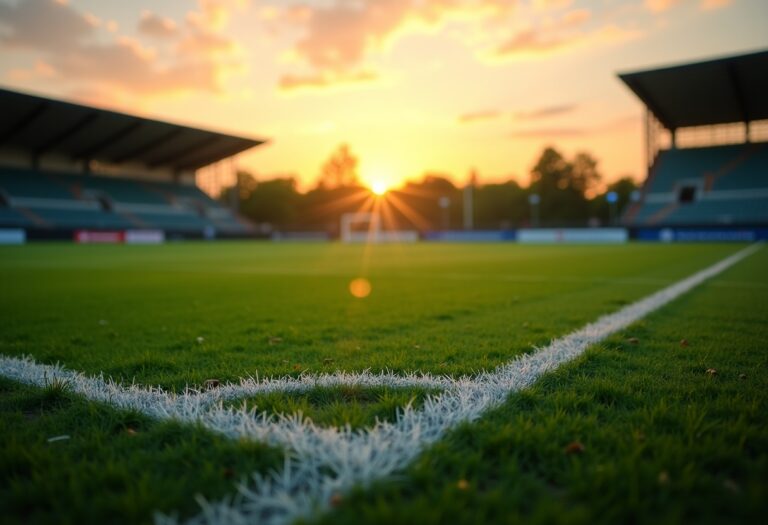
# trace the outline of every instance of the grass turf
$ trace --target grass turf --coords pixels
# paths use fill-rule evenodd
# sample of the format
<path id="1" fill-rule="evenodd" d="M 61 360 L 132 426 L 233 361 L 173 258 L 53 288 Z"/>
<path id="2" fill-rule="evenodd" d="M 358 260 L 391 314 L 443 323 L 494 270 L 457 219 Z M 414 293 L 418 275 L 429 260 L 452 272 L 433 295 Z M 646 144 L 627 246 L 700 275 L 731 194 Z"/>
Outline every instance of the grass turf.
<path id="1" fill-rule="evenodd" d="M 29 354 L 42 362 L 58 362 L 84 372 L 178 389 L 210 379 L 231 380 L 256 374 L 266 376 L 344 370 L 426 371 L 456 375 L 489 369 L 714 262 L 734 251 L 732 246 L 655 246 L 651 245 L 542 247 L 511 245 L 463 245 L 363 246 L 239 243 L 205 244 L 192 243 L 161 246 L 106 246 L 38 245 L 0 248 L 0 319 L 0 353 L 11 355 Z M 364 273 L 374 288 L 365 300 L 350 296 L 348 283 Z"/>
<path id="2" fill-rule="evenodd" d="M 654 523 L 762 523 L 768 509 L 768 361 L 765 342 L 768 338 L 768 252 L 764 250 L 588 352 L 584 357 L 542 378 L 533 388 L 512 396 L 502 407 L 486 415 L 480 422 L 458 428 L 422 456 L 403 476 L 354 493 L 321 523 Z"/>
<path id="3" fill-rule="evenodd" d="M 420 407 L 427 396 L 438 392 L 414 387 L 408 388 L 367 387 L 351 386 L 339 386 L 337 387 L 320 387 L 297 393 L 274 392 L 255 396 L 229 403 L 230 406 L 240 407 L 244 402 L 249 409 L 255 408 L 260 412 L 272 414 L 299 414 L 321 426 L 340 426 L 349 425 L 353 430 L 374 425 L 377 420 L 394 422 L 401 408 L 409 405 L 415 408 Z"/>
<path id="4" fill-rule="evenodd" d="M 251 374 L 277 375 L 336 370 L 387 369 L 459 374 L 494 366 L 733 253 L 734 246 L 525 247 L 510 245 L 438 245 L 355 247 L 332 245 L 231 244 L 171 244 L 159 247 L 41 245 L 0 249 L 1 314 L 0 354 L 30 354 L 44 362 L 60 361 L 70 368 L 177 389 L 212 378 L 228 380 Z M 194 493 L 215 497 L 232 490 L 232 476 L 279 465 L 280 451 L 222 440 L 202 430 L 143 420 L 140 435 L 115 430 L 116 421 L 142 419 L 59 394 L 3 382 L 0 414 L 3 481 L 0 501 L 10 521 L 98 522 L 126 513 L 126 521 L 148 520 L 153 510 L 178 509 L 184 516 L 194 511 Z M 626 506 L 622 488 L 580 506 L 567 499 L 588 491 L 565 467 L 594 455 L 591 441 L 583 458 L 562 457 L 564 439 L 587 439 L 573 429 L 558 386 L 568 386 L 569 376 L 559 373 L 539 384 L 531 395 L 547 398 L 531 406 L 512 403 L 477 426 L 461 429 L 425 456 L 399 486 L 384 485 L 374 494 L 358 494 L 343 509 L 339 519 L 354 521 L 355 512 L 379 523 L 415 516 L 411 521 L 448 521 L 454 515 L 469 520 L 468 509 L 477 503 L 487 519 L 525 517 L 576 519 L 596 509 Z M 424 394 L 415 390 L 391 396 L 385 392 L 311 392 L 302 396 L 277 395 L 250 401 L 269 411 L 301 410 L 320 423 L 363 425 L 377 415 L 390 418 L 395 404 Z M 629 355 L 608 346 L 607 356 L 584 381 L 579 416 L 594 424 L 614 390 L 625 391 L 634 376 L 600 377 L 602 368 L 615 375 L 613 357 Z M 734 289 L 743 296 L 766 292 L 766 283 L 758 279 L 762 254 L 742 263 L 746 269 L 707 285 L 728 299 Z M 374 292 L 366 299 L 355 299 L 346 291 L 350 280 L 363 274 L 370 279 Z M 692 335 L 720 329 L 719 313 L 712 305 L 708 326 L 696 320 L 689 329 Z M 539 486 L 525 478 L 528 471 L 548 473 L 537 500 Z M 642 383 L 645 365 L 618 361 Z M 621 437 L 606 429 L 605 441 L 619 440 L 605 455 L 623 450 Z M 680 430 L 661 419 L 649 425 L 671 435 Z M 766 305 L 752 301 L 752 316 L 765 320 Z M 44 403 L 33 418 L 29 407 L 50 396 L 65 402 Z M 468 489 L 454 494 L 459 476 L 467 477 Z M 513 513 L 507 513 L 507 489 L 515 494 Z M 524 426 L 499 426 L 499 414 Z M 69 441 L 48 443 L 49 436 L 72 434 Z M 702 494 L 688 490 L 683 497 L 694 503 Z M 752 403 L 764 408 L 764 400 L 752 391 Z M 635 495 L 639 505 L 649 500 L 642 490 Z M 737 487 L 758 485 L 729 478 Z M 475 500 L 466 494 L 488 486 Z M 755 345 L 754 335 L 748 331 L 741 337 Z M 661 402 L 676 393 L 660 390 Z M 163 441 L 166 432 L 176 435 L 177 441 Z M 631 467 L 622 463 L 617 472 L 625 475 Z M 670 481 L 679 475 L 666 465 Z M 738 456 L 730 441 L 722 445 Z"/>
<path id="5" fill-rule="evenodd" d="M 0 378 L 0 522 L 29 524 L 134 523 L 150 523 L 154 510 L 188 517 L 200 511 L 194 497 L 197 493 L 218 499 L 232 493 L 234 483 L 256 471 L 263 471 L 280 465 L 284 454 L 259 443 L 236 442 L 202 429 L 170 422 L 155 422 L 137 413 L 118 411 L 71 395 L 64 389 L 26 387 Z M 60 436 L 69 436 L 65 439 L 47 441 Z"/>

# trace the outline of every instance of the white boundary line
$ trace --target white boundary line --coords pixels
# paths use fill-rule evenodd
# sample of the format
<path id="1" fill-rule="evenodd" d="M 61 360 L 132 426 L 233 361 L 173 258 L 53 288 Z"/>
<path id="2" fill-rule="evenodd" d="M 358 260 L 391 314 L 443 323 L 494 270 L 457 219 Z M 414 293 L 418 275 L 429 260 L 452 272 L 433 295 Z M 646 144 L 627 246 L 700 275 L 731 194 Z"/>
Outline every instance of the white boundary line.
<path id="1" fill-rule="evenodd" d="M 118 408 L 137 410 L 153 418 L 195 422 L 226 436 L 256 440 L 283 447 L 288 451 L 283 469 L 267 475 L 253 474 L 250 483 L 241 483 L 234 497 L 211 503 L 200 498 L 202 513 L 186 522 L 193 525 L 243 523 L 285 524 L 328 509 L 334 495 L 346 492 L 356 485 L 367 486 L 374 481 L 406 467 L 423 450 L 459 423 L 476 420 L 487 410 L 501 404 L 510 393 L 530 386 L 538 377 L 581 355 L 587 348 L 666 304 L 760 249 L 761 244 L 754 244 L 693 275 L 564 336 L 532 354 L 524 355 L 493 371 L 456 379 L 432 376 L 428 374 L 400 376 L 392 374 L 350 373 L 261 380 L 248 379 L 207 392 L 190 390 L 177 394 L 135 385 L 125 387 L 102 377 L 91 377 L 56 366 L 37 364 L 30 358 L 0 357 L 0 375 L 28 384 L 42 386 L 55 378 L 69 382 L 72 391 L 89 399 L 106 403 Z M 225 400 L 271 391 L 302 391 L 313 387 L 334 385 L 387 386 L 391 387 L 418 386 L 443 389 L 442 393 L 427 398 L 420 410 L 407 406 L 398 415 L 394 423 L 378 421 L 372 428 L 354 431 L 349 427 L 322 429 L 300 415 L 274 416 L 224 406 Z M 174 517 L 156 515 L 158 524 L 178 523 Z"/>

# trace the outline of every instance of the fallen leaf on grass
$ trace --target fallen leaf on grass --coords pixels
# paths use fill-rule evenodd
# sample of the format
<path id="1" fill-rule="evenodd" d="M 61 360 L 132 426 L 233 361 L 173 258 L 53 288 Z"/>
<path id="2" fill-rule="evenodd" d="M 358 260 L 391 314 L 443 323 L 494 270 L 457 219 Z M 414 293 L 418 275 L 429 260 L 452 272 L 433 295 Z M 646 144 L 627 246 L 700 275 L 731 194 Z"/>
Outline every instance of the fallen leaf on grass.
<path id="1" fill-rule="evenodd" d="M 469 489 L 469 482 L 465 479 L 459 479 L 457 483 L 457 488 L 462 491 L 465 491 Z"/>
<path id="2" fill-rule="evenodd" d="M 585 447 L 581 442 L 575 441 L 570 443 L 566 446 L 564 450 L 565 454 L 571 455 L 576 454 L 581 454 L 585 452 Z"/>
<path id="3" fill-rule="evenodd" d="M 718 372 L 716 369 L 712 368 L 708 368 L 706 371 L 706 375 L 707 373 L 710 377 L 714 377 L 717 376 Z"/>

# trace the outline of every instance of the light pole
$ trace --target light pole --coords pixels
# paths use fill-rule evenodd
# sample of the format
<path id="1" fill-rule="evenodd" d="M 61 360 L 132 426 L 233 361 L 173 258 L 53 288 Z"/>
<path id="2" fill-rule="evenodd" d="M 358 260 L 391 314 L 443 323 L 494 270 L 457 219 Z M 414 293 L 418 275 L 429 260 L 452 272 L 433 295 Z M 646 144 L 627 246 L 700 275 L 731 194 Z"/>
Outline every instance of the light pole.
<path id="1" fill-rule="evenodd" d="M 442 211 L 442 228 L 445 232 L 449 229 L 450 223 L 450 209 L 451 201 L 448 196 L 443 196 L 438 199 L 438 204 Z"/>
<path id="2" fill-rule="evenodd" d="M 528 200 L 531 207 L 531 219 L 532 227 L 537 228 L 539 225 L 539 212 L 540 196 L 535 193 L 528 196 Z"/>

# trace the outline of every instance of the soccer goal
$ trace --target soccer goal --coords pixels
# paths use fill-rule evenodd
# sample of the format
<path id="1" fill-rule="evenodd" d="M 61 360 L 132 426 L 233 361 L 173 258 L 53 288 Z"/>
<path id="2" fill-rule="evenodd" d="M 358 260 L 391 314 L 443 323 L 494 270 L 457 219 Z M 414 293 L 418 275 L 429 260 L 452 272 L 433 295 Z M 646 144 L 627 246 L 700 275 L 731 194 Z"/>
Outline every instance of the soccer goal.
<path id="1" fill-rule="evenodd" d="M 381 221 L 379 213 L 368 212 L 344 213 L 341 218 L 340 237 L 342 241 L 346 243 L 365 242 L 377 242 L 381 235 Z"/>
<path id="2" fill-rule="evenodd" d="M 355 213 L 347 213 L 341 216 L 340 238 L 343 243 L 410 243 L 418 241 L 419 235 L 417 231 L 409 230 L 384 230 L 382 226 L 381 218 L 378 213 L 370 212 L 359 212 Z"/>

